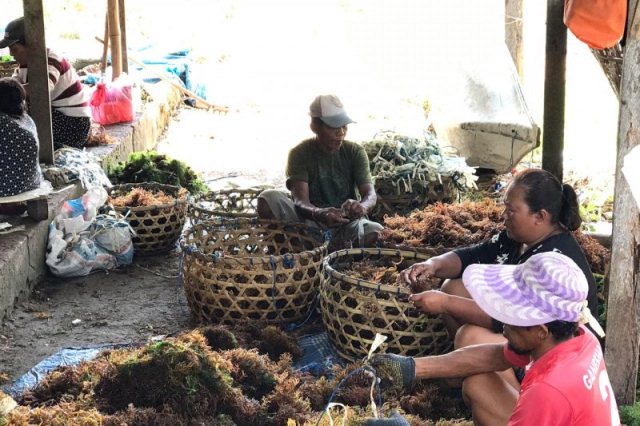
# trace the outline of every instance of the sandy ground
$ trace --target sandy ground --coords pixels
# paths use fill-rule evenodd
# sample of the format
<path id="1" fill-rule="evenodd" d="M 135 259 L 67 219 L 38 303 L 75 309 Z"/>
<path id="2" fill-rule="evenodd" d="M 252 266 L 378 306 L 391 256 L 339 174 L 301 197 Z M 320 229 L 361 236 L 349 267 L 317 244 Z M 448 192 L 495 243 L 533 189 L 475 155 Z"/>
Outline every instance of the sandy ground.
<path id="1" fill-rule="evenodd" d="M 181 7 L 167 0 L 158 0 L 150 12 L 148 1 L 127 0 L 129 46 L 135 49 L 151 42 L 160 47 L 189 47 L 209 79 L 212 102 L 231 106 L 230 114 L 222 115 L 183 107 L 160 141 L 158 150 L 185 161 L 204 175 L 214 189 L 233 182 L 240 187 L 259 184 L 282 185 L 287 150 L 309 134 L 307 108 L 316 93 L 337 92 L 358 123 L 352 126 L 349 137 L 353 140 L 368 140 L 380 129 L 406 130 L 423 121 L 421 106 L 434 86 L 447 90 L 446 82 L 435 77 L 447 74 L 447 65 L 463 57 L 459 46 L 491 45 L 502 36 L 489 30 L 503 28 L 504 16 L 489 13 L 486 2 L 471 3 L 463 1 L 427 2 L 417 0 L 387 1 L 328 0 L 321 5 L 313 0 L 260 2 L 194 0 Z M 0 326 L 0 372 L 6 372 L 12 380 L 63 347 L 139 341 L 191 327 L 189 313 L 181 291 L 176 294 L 177 257 L 171 256 L 136 260 L 134 267 L 72 280 L 48 279 L 38 287 L 31 300 L 17 308 L 10 319 Z M 566 166 L 609 185 L 612 181 L 617 106 L 604 77 L 586 48 L 569 37 Z M 92 37 L 103 34 L 104 7 L 74 0 L 52 0 L 45 5 L 45 23 L 49 45 L 77 57 L 99 57 L 101 50 Z M 526 30 L 529 49 L 535 54 L 527 56 L 523 87 L 532 115 L 540 122 L 542 114 L 541 95 L 544 6 Z M 21 14 L 22 0 L 8 0 L 2 20 Z M 204 8 L 215 7 L 214 13 L 196 13 Z M 79 326 L 71 323 L 80 318 Z"/>
<path id="2" fill-rule="evenodd" d="M 165 335 L 193 327 L 182 289 L 176 287 L 179 258 L 174 253 L 152 257 L 136 258 L 133 265 L 120 270 L 96 273 L 86 277 L 71 279 L 48 278 L 36 288 L 30 300 L 18 306 L 0 328 L 0 372 L 7 374 L 12 382 L 43 359 L 66 347 L 86 347 L 95 345 L 117 343 L 144 342 L 155 336 Z"/>

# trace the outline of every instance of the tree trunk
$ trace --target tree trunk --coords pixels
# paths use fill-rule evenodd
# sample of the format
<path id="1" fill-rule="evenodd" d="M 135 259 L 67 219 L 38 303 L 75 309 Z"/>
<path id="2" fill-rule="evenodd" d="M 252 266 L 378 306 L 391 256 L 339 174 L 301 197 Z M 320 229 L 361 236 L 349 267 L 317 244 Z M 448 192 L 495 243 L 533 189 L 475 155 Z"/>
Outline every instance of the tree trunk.
<path id="1" fill-rule="evenodd" d="M 636 146 L 640 144 L 640 99 L 640 87 L 637 83 L 640 79 L 640 17 L 633 12 L 637 10 L 638 0 L 632 0 L 629 4 L 629 15 L 632 20 L 629 24 L 623 62 L 622 80 L 620 92 L 620 106 L 617 155 L 614 198 L 614 213 L 611 262 L 607 317 L 607 332 L 605 358 L 612 386 L 619 404 L 626 405 L 635 403 L 640 338 L 638 322 L 639 314 L 639 282 L 640 218 L 638 208 L 627 181 L 621 170 L 624 163 L 624 157 Z"/>

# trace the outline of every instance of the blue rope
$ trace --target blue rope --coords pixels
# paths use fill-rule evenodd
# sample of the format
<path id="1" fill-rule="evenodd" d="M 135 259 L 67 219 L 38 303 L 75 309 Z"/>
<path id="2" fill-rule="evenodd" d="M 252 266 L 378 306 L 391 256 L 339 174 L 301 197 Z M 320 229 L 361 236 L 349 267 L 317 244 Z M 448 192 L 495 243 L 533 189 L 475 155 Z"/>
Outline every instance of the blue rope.
<path id="1" fill-rule="evenodd" d="M 178 298 L 179 294 L 179 288 L 183 286 L 184 282 L 184 278 L 183 271 L 184 260 L 186 253 L 187 252 L 183 251 L 180 258 L 179 265 L 179 271 L 178 275 L 176 279 L 176 283 L 175 288 L 176 298 Z"/>
<path id="2" fill-rule="evenodd" d="M 320 295 L 316 293 L 316 295 L 313 302 L 312 307 L 307 316 L 301 323 L 297 324 L 290 324 L 286 327 L 286 331 L 291 332 L 301 327 L 306 324 L 315 312 L 317 306 L 320 299 Z"/>
<path id="3" fill-rule="evenodd" d="M 270 255 L 270 259 L 269 261 L 273 271 L 273 276 L 272 293 L 271 298 L 272 296 L 272 303 L 274 308 L 277 312 L 277 307 L 275 298 L 276 288 L 276 278 L 277 280 L 276 267 L 277 267 L 275 259 L 273 255 Z"/>
<path id="4" fill-rule="evenodd" d="M 283 255 L 283 264 L 285 268 L 292 269 L 295 265 L 295 259 L 291 253 L 287 253 Z"/>
<path id="5" fill-rule="evenodd" d="M 382 398 L 380 390 L 379 382 L 377 378 L 376 370 L 370 366 L 364 366 L 354 370 L 341 380 L 332 393 L 324 409 L 322 414 L 315 425 L 318 426 L 323 417 L 327 410 L 337 393 L 346 381 L 356 374 L 365 371 L 372 373 L 376 382 L 375 387 L 378 398 L 378 407 L 382 407 Z"/>

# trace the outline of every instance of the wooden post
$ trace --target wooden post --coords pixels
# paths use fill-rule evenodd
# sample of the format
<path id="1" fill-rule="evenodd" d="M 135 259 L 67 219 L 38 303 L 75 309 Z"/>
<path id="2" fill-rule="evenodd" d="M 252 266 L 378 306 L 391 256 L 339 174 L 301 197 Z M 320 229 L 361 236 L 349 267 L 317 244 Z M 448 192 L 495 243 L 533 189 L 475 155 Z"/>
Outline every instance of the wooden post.
<path id="1" fill-rule="evenodd" d="M 564 0 L 547 0 L 546 52 L 544 96 L 543 131 L 542 160 L 542 168 L 554 174 L 561 182 L 563 177 L 563 159 L 565 112 L 565 90 L 567 39 L 567 29 L 563 22 Z"/>
<path id="2" fill-rule="evenodd" d="M 119 0 L 119 18 L 121 37 L 121 47 L 122 69 L 123 72 L 128 73 L 128 53 L 127 46 L 126 23 L 125 0 Z"/>
<path id="3" fill-rule="evenodd" d="M 640 217 L 636 202 L 632 195 L 628 184 L 621 171 L 625 155 L 640 143 L 640 114 L 640 87 L 637 83 L 640 79 L 640 17 L 637 0 L 630 0 L 629 5 L 629 16 L 627 37 L 624 54 L 620 101 L 619 123 L 615 180 L 612 249 L 607 317 L 607 332 L 605 354 L 606 363 L 613 390 L 620 405 L 630 405 L 635 402 L 640 336 L 638 321 L 639 316 L 640 280 L 639 252 L 640 248 Z"/>
<path id="4" fill-rule="evenodd" d="M 118 0 L 108 0 L 109 31 L 112 69 L 112 80 L 115 80 L 122 72 L 122 59 L 120 25 L 118 9 Z"/>
<path id="5" fill-rule="evenodd" d="M 513 60 L 519 77 L 522 81 L 523 73 L 522 65 L 523 59 L 523 0 L 505 0 L 505 41 Z"/>
<path id="6" fill-rule="evenodd" d="M 42 0 L 23 0 L 23 7 L 25 20 L 26 42 L 29 57 L 28 70 L 28 75 L 30 106 L 30 114 L 36 124 L 40 147 L 39 151 L 40 161 L 49 164 L 53 164 L 53 139 L 51 119 L 48 66 L 45 37 Z"/>

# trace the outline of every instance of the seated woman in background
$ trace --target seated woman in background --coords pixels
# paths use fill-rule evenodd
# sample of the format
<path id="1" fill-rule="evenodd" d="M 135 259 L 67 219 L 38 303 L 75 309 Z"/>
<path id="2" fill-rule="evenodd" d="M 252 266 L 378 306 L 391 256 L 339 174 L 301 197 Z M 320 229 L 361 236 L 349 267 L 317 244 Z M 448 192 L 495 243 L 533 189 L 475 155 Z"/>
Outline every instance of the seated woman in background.
<path id="1" fill-rule="evenodd" d="M 589 288 L 587 300 L 590 311 L 597 314 L 597 297 L 595 280 L 583 251 L 571 232 L 579 228 L 581 223 L 576 193 L 570 185 L 561 183 L 553 174 L 541 169 L 529 169 L 521 172 L 514 177 L 505 194 L 503 220 L 506 229 L 489 240 L 473 246 L 457 249 L 414 265 L 402 273 L 402 278 L 408 282 L 413 283 L 432 276 L 449 279 L 443 285 L 440 291 L 428 291 L 410 296 L 413 303 L 422 310 L 435 314 L 441 314 L 451 336 L 455 337 L 454 344 L 456 348 L 473 344 L 503 341 L 502 324 L 488 316 L 472 299 L 459 278 L 466 267 L 472 264 L 521 264 L 535 254 L 543 252 L 559 252 L 572 259 L 580 268 L 586 276 Z"/>
<path id="2" fill-rule="evenodd" d="M 55 149 L 67 146 L 81 149 L 85 146 L 90 133 L 91 125 L 91 112 L 89 103 L 90 95 L 87 89 L 83 85 L 69 60 L 47 48 L 47 56 L 53 139 Z M 26 33 L 24 17 L 20 17 L 7 24 L 4 37 L 0 42 L 0 48 L 9 47 L 9 52 L 20 65 L 14 75 L 25 88 L 28 97 L 30 89 L 28 75 L 29 53 L 26 41 Z"/>
<path id="3" fill-rule="evenodd" d="M 0 78 L 0 197 L 8 197 L 39 188 L 42 180 L 42 176 L 39 164 L 39 143 L 35 124 L 31 118 L 26 112 L 26 93 L 22 86 L 17 80 L 10 78 Z M 4 209 L 1 213 L 14 213 L 7 204 L 0 204 Z"/>

